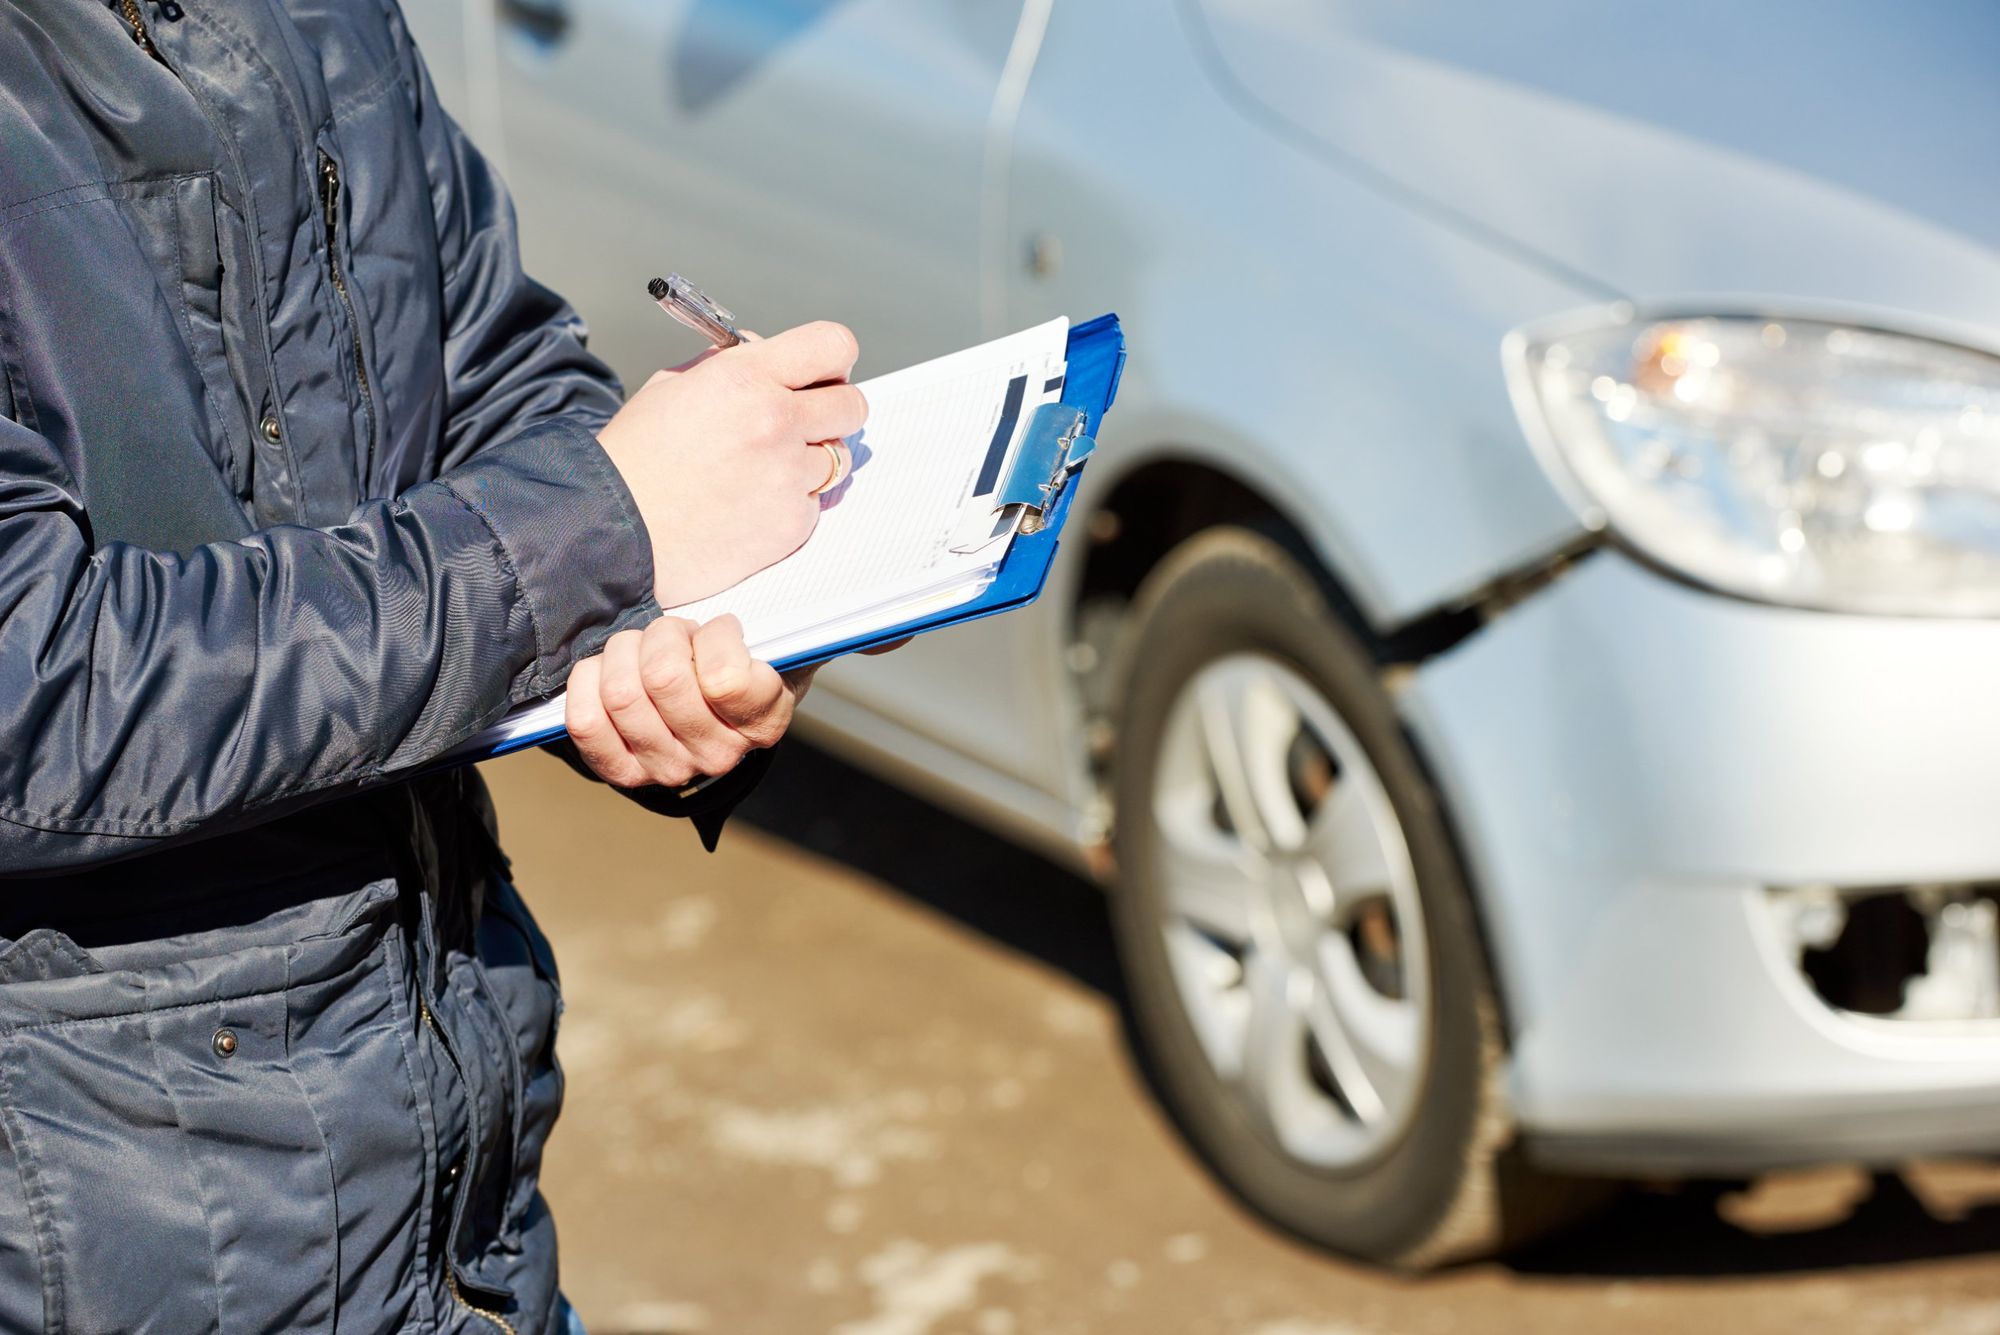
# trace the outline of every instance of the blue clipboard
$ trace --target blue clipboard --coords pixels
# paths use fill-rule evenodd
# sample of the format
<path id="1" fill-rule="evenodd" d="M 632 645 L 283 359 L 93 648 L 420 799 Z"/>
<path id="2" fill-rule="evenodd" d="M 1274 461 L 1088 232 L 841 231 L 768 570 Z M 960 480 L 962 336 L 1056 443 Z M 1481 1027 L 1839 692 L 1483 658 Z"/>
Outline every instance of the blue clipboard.
<path id="1" fill-rule="evenodd" d="M 1000 498 L 1030 505 L 1036 512 L 1012 540 L 991 584 L 977 597 L 940 613 L 774 661 L 773 666 L 782 672 L 807 667 L 912 636 L 1015 610 L 1033 602 L 1044 588 L 1075 493 L 1077 473 L 1091 448 L 1092 438 L 1115 399 L 1126 356 L 1125 342 L 1116 314 L 1108 314 L 1070 328 L 1067 342 L 1065 379 L 1059 403 L 1044 406 L 1032 420 L 1012 470 L 997 494 Z M 517 737 L 478 753 L 451 756 L 449 763 L 474 763 L 554 741 L 566 735 L 559 726 Z"/>

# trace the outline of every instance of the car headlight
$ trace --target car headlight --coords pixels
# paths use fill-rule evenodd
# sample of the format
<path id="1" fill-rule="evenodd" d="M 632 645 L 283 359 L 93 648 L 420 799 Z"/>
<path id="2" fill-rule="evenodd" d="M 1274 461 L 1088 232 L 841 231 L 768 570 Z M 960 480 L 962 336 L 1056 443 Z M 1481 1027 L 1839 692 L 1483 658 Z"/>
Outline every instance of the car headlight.
<path id="1" fill-rule="evenodd" d="M 1920 337 L 1810 320 L 1716 316 L 1640 319 L 1618 312 L 1583 326 L 1516 332 L 1505 347 L 1517 408 L 1560 485 L 1592 527 L 1608 527 L 1640 554 L 1714 588 L 1761 600 L 1848 611 L 1965 616 L 2000 615 L 2000 357 Z"/>

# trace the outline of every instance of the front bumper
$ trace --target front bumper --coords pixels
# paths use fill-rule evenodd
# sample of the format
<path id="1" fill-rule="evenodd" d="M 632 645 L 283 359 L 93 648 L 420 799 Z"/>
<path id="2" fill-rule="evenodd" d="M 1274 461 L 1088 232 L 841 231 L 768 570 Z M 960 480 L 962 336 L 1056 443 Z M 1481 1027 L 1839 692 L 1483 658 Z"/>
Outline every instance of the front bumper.
<path id="1" fill-rule="evenodd" d="M 1509 1089 L 1520 1128 L 1542 1159 L 1607 1171 L 1734 1172 L 1835 1158 L 1889 1162 L 1916 1154 L 2000 1151 L 2000 1021 L 1928 1022 L 1870 1020 L 1831 1009 L 1803 978 L 1769 908 L 1766 886 L 1874 886 L 2000 879 L 2000 623 L 1852 617 L 1757 606 L 1690 590 L 1607 550 L 1417 673 L 1403 701 L 1410 726 L 1445 796 L 1479 900 L 1511 1034 Z"/>

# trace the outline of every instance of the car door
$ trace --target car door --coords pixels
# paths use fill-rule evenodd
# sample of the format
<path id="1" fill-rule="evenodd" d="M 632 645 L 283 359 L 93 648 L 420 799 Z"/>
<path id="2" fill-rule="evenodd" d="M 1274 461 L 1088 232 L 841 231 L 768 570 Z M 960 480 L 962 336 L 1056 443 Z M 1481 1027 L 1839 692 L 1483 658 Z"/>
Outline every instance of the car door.
<path id="1" fill-rule="evenodd" d="M 753 328 L 769 331 L 815 317 L 839 318 L 857 331 L 864 353 L 858 376 L 895 369 L 1004 332 L 980 307 L 993 238 L 982 234 L 994 165 L 988 125 L 1022 9 L 1017 0 L 462 0 L 471 82 L 474 131 L 501 160 L 517 198 L 529 268 L 576 303 L 593 327 L 593 343 L 631 383 L 699 347 L 644 299 L 649 276 L 678 268 Z M 1015 664 L 1023 650 L 1002 623 L 936 634 L 891 657 L 829 668 L 820 687 L 983 764 L 1022 774 L 1043 759 L 1020 712 L 1038 703 Z"/>

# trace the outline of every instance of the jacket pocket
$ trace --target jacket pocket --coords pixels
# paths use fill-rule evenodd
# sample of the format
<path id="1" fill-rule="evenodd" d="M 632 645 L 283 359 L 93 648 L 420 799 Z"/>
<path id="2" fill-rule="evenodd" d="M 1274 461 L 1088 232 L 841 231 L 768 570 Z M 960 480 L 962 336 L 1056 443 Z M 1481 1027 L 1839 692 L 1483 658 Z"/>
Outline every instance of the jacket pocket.
<path id="1" fill-rule="evenodd" d="M 238 949 L 225 944 L 259 935 L 261 927 L 176 938 L 183 948 L 105 947 L 102 972 L 48 969 L 0 988 L 0 1118 L 39 1279 L 37 1326 L 69 1333 L 330 1328 L 341 1302 L 343 1202 L 350 1234 L 369 1225 L 351 1158 L 385 1162 L 373 1183 L 373 1214 L 395 1215 L 422 1166 L 413 1105 L 395 1098 L 401 1046 L 378 1018 L 388 898 L 363 892 L 367 916 L 334 935 L 300 936 L 276 928 Z M 0 1312 L 21 1305 L 8 1285 L 16 1270 L 4 1178 L 0 1176 Z M 326 1091 L 372 1090 L 369 1100 L 327 1101 Z M 367 1143 L 378 1122 L 389 1141 Z"/>
<path id="2" fill-rule="evenodd" d="M 235 345 L 242 333 L 233 316 L 245 274 L 247 236 L 240 219 L 219 195 L 211 172 L 111 187 L 135 220 L 140 239 L 159 276 L 161 291 L 170 306 L 190 361 L 201 378 L 210 453 L 240 499 L 249 497 L 253 453 L 246 368 Z"/>
<path id="3" fill-rule="evenodd" d="M 205 1330 L 219 1326 L 216 1257 L 208 1220 L 209 1196 L 188 1143 L 181 1099 L 208 1081 L 192 1071 L 197 1063 L 217 1060 L 212 1046 L 225 1011 L 199 1016 L 138 1014 L 67 1022 L 18 1031 L 0 1048 L 0 1094 L 40 1262 L 40 1295 L 46 1329 L 70 1332 Z M 243 998 L 225 1010 L 229 1029 L 262 1050 L 273 1045 L 269 1011 Z M 281 1150 L 273 1140 L 296 1141 L 299 1129 L 288 1116 L 275 1123 L 201 1128 L 221 1137 L 246 1132 L 259 1153 Z M 239 1090 L 202 1110 L 211 1117 L 246 1101 Z M 262 1051 L 227 1071 L 224 1081 L 267 1061 Z"/>

